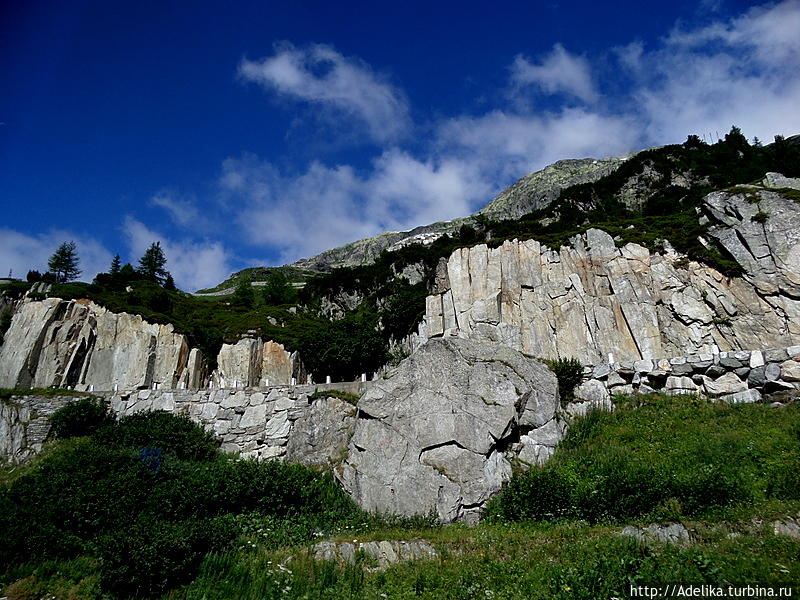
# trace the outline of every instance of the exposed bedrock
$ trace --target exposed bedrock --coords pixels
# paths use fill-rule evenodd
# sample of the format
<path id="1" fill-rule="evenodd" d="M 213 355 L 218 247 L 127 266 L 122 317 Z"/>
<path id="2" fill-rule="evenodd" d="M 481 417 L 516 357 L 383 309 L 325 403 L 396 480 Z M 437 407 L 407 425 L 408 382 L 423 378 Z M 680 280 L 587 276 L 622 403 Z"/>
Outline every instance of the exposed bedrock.
<path id="1" fill-rule="evenodd" d="M 186 336 L 175 332 L 172 325 L 149 323 L 137 315 L 112 312 L 88 300 L 49 299 L 23 302 L 15 313 L 0 350 L 0 387 L 10 388 L 47 387 L 69 387 L 80 390 L 147 389 L 154 387 L 173 389 L 206 387 L 210 379 L 215 386 L 239 387 L 289 384 L 293 378 L 302 383 L 306 375 L 297 354 L 288 351 L 279 343 L 247 338 L 235 344 L 223 344 L 218 356 L 218 368 L 209 379 L 202 353 L 190 345 Z"/>
<path id="2" fill-rule="evenodd" d="M 494 346 L 461 339 L 443 339 L 430 341 L 381 380 L 376 382 L 360 401 L 347 457 L 337 473 L 344 487 L 361 506 L 369 510 L 406 515 L 435 513 L 441 521 L 476 520 L 484 503 L 511 475 L 511 461 L 518 458 L 534 463 L 543 461 L 561 438 L 565 426 L 555 417 L 559 402 L 555 376 L 542 364 L 504 346 Z"/>
<path id="3" fill-rule="evenodd" d="M 719 192 L 708 195 L 703 208 L 713 221 L 709 231 L 745 269 L 742 277 L 728 278 L 709 266 L 690 261 L 673 251 L 653 253 L 635 243 L 618 247 L 610 235 L 594 228 L 572 239 L 572 246 L 553 251 L 535 241 L 508 241 L 494 249 L 481 245 L 457 250 L 440 266 L 435 293 L 427 298 L 426 316 L 420 330 L 422 339 L 450 335 L 500 343 L 539 357 L 577 357 L 587 365 L 618 360 L 635 360 L 742 349 L 791 346 L 800 339 L 800 206 L 776 193 L 762 190 L 739 194 Z"/>

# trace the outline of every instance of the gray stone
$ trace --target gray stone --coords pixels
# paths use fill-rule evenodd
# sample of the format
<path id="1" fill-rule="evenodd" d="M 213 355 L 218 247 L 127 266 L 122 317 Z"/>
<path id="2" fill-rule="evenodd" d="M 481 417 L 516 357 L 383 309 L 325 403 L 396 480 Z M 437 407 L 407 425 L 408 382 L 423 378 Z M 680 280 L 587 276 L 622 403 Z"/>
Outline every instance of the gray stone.
<path id="1" fill-rule="evenodd" d="M 286 448 L 286 457 L 289 462 L 295 462 L 314 466 L 331 467 L 336 466 L 345 457 L 355 421 L 356 407 L 338 398 L 324 398 L 317 400 L 296 420 Z"/>
<path id="2" fill-rule="evenodd" d="M 761 366 L 752 369 L 748 375 L 747 379 L 747 383 L 749 387 L 754 388 L 760 388 L 764 386 L 767 380 L 765 370 L 766 372 L 765 366 Z"/>
<path id="3" fill-rule="evenodd" d="M 747 384 L 739 379 L 735 373 L 730 372 L 714 380 L 705 376 L 703 385 L 706 393 L 712 396 L 731 394 L 747 390 Z"/>
<path id="4" fill-rule="evenodd" d="M 659 542 L 672 544 L 681 546 L 691 543 L 692 537 L 686 527 L 680 523 L 673 523 L 666 525 L 653 524 L 646 527 L 626 526 L 620 533 L 620 535 L 631 537 L 643 542 Z"/>
<path id="5" fill-rule="evenodd" d="M 767 381 L 764 387 L 764 391 L 768 394 L 780 392 L 791 392 L 797 389 L 794 384 L 787 382 L 779 380 L 775 380 L 773 381 Z"/>
<path id="6" fill-rule="evenodd" d="M 719 400 L 732 404 L 745 403 L 752 403 L 760 401 L 762 397 L 761 393 L 755 389 L 748 389 L 746 390 L 721 396 L 720 396 Z"/>
<path id="7" fill-rule="evenodd" d="M 767 381 L 774 381 L 780 379 L 781 373 L 781 368 L 779 364 L 771 363 L 765 366 L 765 376 Z"/>
<path id="8" fill-rule="evenodd" d="M 793 360 L 789 360 L 781 363 L 780 379 L 790 382 L 800 381 L 800 362 Z"/>
<path id="9" fill-rule="evenodd" d="M 581 383 L 574 391 L 574 398 L 578 401 L 601 404 L 605 402 L 610 398 L 609 393 L 605 385 L 601 382 L 593 379 Z"/>
<path id="10" fill-rule="evenodd" d="M 784 361 L 788 358 L 788 354 L 784 348 L 778 348 L 776 349 L 769 349 L 763 351 L 765 361 L 774 363 L 775 362 L 779 363 Z"/>
<path id="11" fill-rule="evenodd" d="M 716 378 L 726 373 L 728 370 L 719 365 L 712 365 L 705 371 L 706 375 L 712 378 Z"/>
<path id="12" fill-rule="evenodd" d="M 750 368 L 762 367 L 765 363 L 764 356 L 761 351 L 756 350 L 751 353 L 749 364 Z"/>
<path id="13" fill-rule="evenodd" d="M 352 564 L 355 563 L 357 553 L 361 552 L 376 565 L 369 570 L 379 571 L 398 563 L 420 560 L 430 560 L 437 559 L 439 555 L 435 549 L 428 541 L 417 539 L 410 540 L 389 540 L 362 542 L 320 542 L 312 548 L 313 559 Z"/>
<path id="14" fill-rule="evenodd" d="M 648 359 L 644 360 L 634 361 L 634 368 L 636 372 L 643 373 L 648 373 L 654 369 L 654 364 L 652 360 Z"/>
<path id="15" fill-rule="evenodd" d="M 787 517 L 773 522 L 772 527 L 774 534 L 786 536 L 796 539 L 800 539 L 800 521 L 796 518 Z"/>
<path id="16" fill-rule="evenodd" d="M 494 449 L 516 434 L 521 426 L 534 430 L 552 420 L 559 405 L 555 376 L 545 367 L 504 346 L 486 345 L 454 337 L 429 341 L 371 388 L 360 400 L 354 432 L 339 477 L 345 489 L 364 509 L 397 514 L 426 514 L 434 509 L 441 521 L 476 520 L 483 504 L 511 474 L 510 463 Z"/>
<path id="17" fill-rule="evenodd" d="M 602 379 L 606 377 L 610 374 L 611 370 L 611 365 L 604 363 L 602 363 L 596 366 L 595 366 L 592 372 L 592 377 L 595 379 Z"/>

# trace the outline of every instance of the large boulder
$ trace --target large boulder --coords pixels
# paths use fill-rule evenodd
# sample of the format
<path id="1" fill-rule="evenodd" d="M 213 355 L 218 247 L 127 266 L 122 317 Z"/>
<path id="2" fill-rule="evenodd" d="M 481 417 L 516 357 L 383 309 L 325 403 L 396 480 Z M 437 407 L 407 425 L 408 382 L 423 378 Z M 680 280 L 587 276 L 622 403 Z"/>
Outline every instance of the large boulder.
<path id="1" fill-rule="evenodd" d="M 366 510 L 405 515 L 435 513 L 441 521 L 476 521 L 485 502 L 511 476 L 511 461 L 525 451 L 524 439 L 539 444 L 538 430 L 557 430 L 563 433 L 563 427 L 554 427 L 559 401 L 556 378 L 543 364 L 505 346 L 484 344 L 467 339 L 446 338 L 431 340 L 370 389 L 360 401 L 353 436 L 348 447 L 348 455 L 337 474 L 347 492 Z"/>

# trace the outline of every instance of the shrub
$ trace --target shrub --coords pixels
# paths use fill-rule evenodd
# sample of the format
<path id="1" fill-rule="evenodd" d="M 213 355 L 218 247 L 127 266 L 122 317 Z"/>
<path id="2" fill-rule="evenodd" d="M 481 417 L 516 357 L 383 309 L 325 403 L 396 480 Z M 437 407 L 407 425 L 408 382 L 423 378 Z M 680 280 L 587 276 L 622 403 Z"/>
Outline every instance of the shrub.
<path id="1" fill-rule="evenodd" d="M 217 456 L 218 444 L 212 433 L 205 431 L 185 416 L 177 416 L 161 411 L 149 411 L 123 417 L 114 425 L 105 427 L 97 432 L 96 439 L 111 446 L 140 448 L 145 447 L 156 447 L 181 459 L 188 460 L 209 460 Z"/>
<path id="2" fill-rule="evenodd" d="M 583 375 L 583 366 L 579 360 L 575 358 L 557 358 L 559 359 L 545 361 L 548 366 L 555 374 L 558 380 L 559 392 L 562 402 L 570 402 L 574 397 L 574 389 L 581 383 Z"/>
<path id="3" fill-rule="evenodd" d="M 98 429 L 113 422 L 109 407 L 101 398 L 82 398 L 56 411 L 51 418 L 51 435 L 58 439 L 64 439 L 72 437 L 91 435 Z"/>

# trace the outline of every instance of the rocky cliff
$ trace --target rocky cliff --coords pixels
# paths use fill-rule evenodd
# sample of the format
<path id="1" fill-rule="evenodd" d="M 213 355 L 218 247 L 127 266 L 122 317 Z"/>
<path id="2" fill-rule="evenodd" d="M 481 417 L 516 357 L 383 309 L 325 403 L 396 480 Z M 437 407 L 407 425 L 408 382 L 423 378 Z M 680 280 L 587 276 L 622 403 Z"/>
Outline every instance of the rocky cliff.
<path id="1" fill-rule="evenodd" d="M 484 244 L 458 250 L 439 269 L 435 292 L 427 298 L 425 319 L 420 329 L 422 339 L 450 335 L 502 343 L 532 355 L 543 357 L 576 357 L 587 364 L 743 349 L 789 346 L 800 342 L 800 206 L 785 193 L 754 187 L 713 193 L 704 198 L 701 218 L 709 220 L 709 232 L 743 267 L 742 277 L 727 277 L 712 268 L 686 259 L 672 250 L 654 252 L 633 243 L 618 247 L 611 235 L 594 228 L 571 239 L 571 245 L 554 251 L 535 241 L 508 241 L 493 249 Z"/>
<path id="2" fill-rule="evenodd" d="M 235 344 L 223 344 L 217 358 L 218 368 L 209 378 L 202 353 L 190 345 L 186 336 L 175 332 L 172 325 L 151 324 L 137 315 L 112 312 L 87 300 L 49 299 L 23 302 L 15 313 L 0 350 L 0 388 L 58 387 L 85 390 L 92 388 L 97 390 L 206 387 L 210 381 L 215 386 L 240 387 L 265 384 L 268 379 L 272 384 L 289 384 L 293 378 L 305 378 L 305 372 L 296 354 L 286 351 L 282 345 L 254 339 L 244 339 Z"/>

